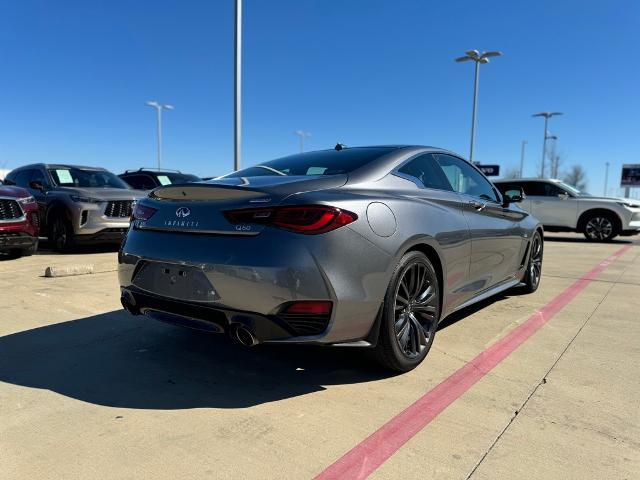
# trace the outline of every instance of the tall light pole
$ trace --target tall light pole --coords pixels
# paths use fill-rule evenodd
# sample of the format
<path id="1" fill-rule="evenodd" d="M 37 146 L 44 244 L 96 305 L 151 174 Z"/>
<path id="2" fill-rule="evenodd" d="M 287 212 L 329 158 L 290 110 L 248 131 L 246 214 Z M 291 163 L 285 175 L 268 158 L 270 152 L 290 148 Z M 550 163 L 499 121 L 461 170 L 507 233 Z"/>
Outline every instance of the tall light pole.
<path id="1" fill-rule="evenodd" d="M 296 134 L 295 135 L 299 136 L 300 140 L 300 153 L 304 153 L 304 142 L 305 138 L 310 137 L 312 133 L 301 131 L 303 130 L 298 130 L 292 133 Z"/>
<path id="2" fill-rule="evenodd" d="M 558 138 L 556 135 L 547 135 L 547 140 L 554 140 L 551 147 L 550 172 L 550 178 L 557 178 L 558 171 L 557 158 L 555 153 L 556 151 L 556 145 Z"/>
<path id="3" fill-rule="evenodd" d="M 605 163 L 606 169 L 605 169 L 604 188 L 604 194 L 605 198 L 607 196 L 608 178 L 608 174 L 610 163 L 608 162 Z"/>
<path id="4" fill-rule="evenodd" d="M 522 140 L 521 145 L 521 155 L 520 164 L 519 177 L 523 179 L 523 171 L 525 154 L 525 150 L 526 144 L 529 142 L 526 140 Z"/>
<path id="5" fill-rule="evenodd" d="M 157 113 L 157 167 L 159 171 L 161 167 L 162 153 L 162 110 L 172 110 L 175 108 L 171 105 L 167 104 L 161 104 L 156 101 L 147 101 L 145 105 L 155 108 Z"/>
<path id="6" fill-rule="evenodd" d="M 546 147 L 546 143 L 548 136 L 548 129 L 547 131 L 548 124 L 548 120 L 553 116 L 562 115 L 562 112 L 541 112 L 532 115 L 532 117 L 544 117 L 545 121 L 544 122 L 544 136 L 542 153 L 542 157 L 541 172 L 540 177 L 543 178 L 544 176 L 545 167 Z"/>
<path id="7" fill-rule="evenodd" d="M 455 59 L 456 62 L 475 61 L 474 87 L 472 115 L 470 148 L 469 161 L 473 162 L 476 120 L 477 102 L 479 75 L 479 65 L 489 63 L 489 58 L 503 55 L 498 51 L 483 52 L 481 53 L 477 50 L 468 50 L 466 55 Z"/>
<path id="8" fill-rule="evenodd" d="M 234 82 L 234 170 L 239 170 L 241 163 L 241 102 L 242 46 L 242 0 L 235 0 L 235 59 Z"/>

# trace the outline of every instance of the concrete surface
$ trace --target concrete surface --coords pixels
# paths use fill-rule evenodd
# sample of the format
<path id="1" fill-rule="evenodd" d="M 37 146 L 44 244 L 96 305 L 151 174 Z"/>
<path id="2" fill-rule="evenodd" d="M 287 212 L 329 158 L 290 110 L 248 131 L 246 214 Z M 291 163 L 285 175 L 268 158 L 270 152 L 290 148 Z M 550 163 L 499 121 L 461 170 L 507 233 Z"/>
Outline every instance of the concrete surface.
<path id="1" fill-rule="evenodd" d="M 410 404 L 523 321 L 575 280 L 630 240 L 626 238 L 612 244 L 590 244 L 577 235 L 553 235 L 547 237 L 541 289 L 531 296 L 504 295 L 461 313 L 444 324 L 425 363 L 406 375 L 390 376 L 379 371 L 361 351 L 296 347 L 240 348 L 217 338 L 130 316 L 120 310 L 114 252 L 55 255 L 49 252 L 17 260 L 0 260 L 0 479 L 97 478 L 260 478 L 312 478 Z M 373 474 L 371 478 L 506 479 L 640 479 L 640 247 L 636 244 L 603 272 L 545 326 L 417 434 Z M 92 263 L 97 273 L 75 277 L 43 278 L 44 265 L 63 267 Z"/>

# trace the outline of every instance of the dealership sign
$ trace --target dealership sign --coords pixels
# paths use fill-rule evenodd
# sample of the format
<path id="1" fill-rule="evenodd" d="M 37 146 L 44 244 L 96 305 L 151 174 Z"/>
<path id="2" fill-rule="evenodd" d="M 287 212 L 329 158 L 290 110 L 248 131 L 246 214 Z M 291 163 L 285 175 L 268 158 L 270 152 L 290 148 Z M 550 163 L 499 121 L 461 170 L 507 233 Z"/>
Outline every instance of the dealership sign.
<path id="1" fill-rule="evenodd" d="M 626 164 L 622 166 L 621 183 L 621 187 L 640 187 L 640 164 Z"/>
<path id="2" fill-rule="evenodd" d="M 500 169 L 499 165 L 488 165 L 476 164 L 477 167 L 487 176 L 499 176 L 500 172 Z"/>

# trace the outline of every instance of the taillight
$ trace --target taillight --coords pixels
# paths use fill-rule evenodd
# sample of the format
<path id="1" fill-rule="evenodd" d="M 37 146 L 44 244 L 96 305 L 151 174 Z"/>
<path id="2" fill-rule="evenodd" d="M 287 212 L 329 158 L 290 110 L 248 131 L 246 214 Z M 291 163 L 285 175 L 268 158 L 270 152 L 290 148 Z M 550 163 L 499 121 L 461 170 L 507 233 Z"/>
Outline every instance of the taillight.
<path id="1" fill-rule="evenodd" d="M 132 210 L 131 221 L 136 220 L 147 220 L 151 218 L 155 213 L 157 209 L 150 207 L 137 203 L 135 203 Z"/>
<path id="2" fill-rule="evenodd" d="M 329 232 L 354 221 L 358 218 L 356 214 L 351 212 L 334 207 L 322 205 L 306 205 L 304 206 L 288 206 L 233 210 L 224 212 L 225 216 L 230 223 L 237 224 L 262 224 L 280 228 L 298 233 L 309 234 L 319 234 Z"/>

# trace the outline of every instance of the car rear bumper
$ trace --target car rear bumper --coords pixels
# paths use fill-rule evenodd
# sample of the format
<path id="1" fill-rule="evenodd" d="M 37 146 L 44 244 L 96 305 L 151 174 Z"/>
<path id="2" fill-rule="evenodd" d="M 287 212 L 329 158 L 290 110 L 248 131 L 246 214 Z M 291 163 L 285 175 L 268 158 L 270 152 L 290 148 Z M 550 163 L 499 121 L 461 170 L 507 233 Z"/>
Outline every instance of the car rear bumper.
<path id="1" fill-rule="evenodd" d="M 225 331 L 240 317 L 252 319 L 256 327 L 271 333 L 255 333 L 263 341 L 329 344 L 361 340 L 369 334 L 379 311 L 391 272 L 390 258 L 351 229 L 345 227 L 325 235 L 304 236 L 267 228 L 258 236 L 205 235 L 139 230 L 130 230 L 119 252 L 119 280 L 122 288 L 143 302 L 142 310 L 179 314 L 189 311 L 185 317 L 212 322 Z M 205 279 L 211 287 L 209 296 L 192 297 L 189 292 L 208 290 L 194 285 L 182 290 L 176 283 L 175 291 L 141 282 L 142 267 L 149 264 L 166 265 L 167 275 L 180 282 L 180 268 L 186 269 Z M 332 314 L 326 320 L 326 326 L 312 333 L 300 326 L 301 319 L 284 319 L 279 312 L 287 302 L 312 300 L 332 301 Z M 183 323 L 182 318 L 171 323 Z"/>
<path id="2" fill-rule="evenodd" d="M 121 301 L 124 308 L 134 315 L 143 314 L 153 319 L 180 326 L 213 333 L 225 333 L 233 337 L 233 333 L 240 327 L 248 329 L 256 338 L 259 343 L 265 343 L 291 340 L 298 336 L 296 332 L 292 327 L 275 315 L 267 316 L 249 312 L 227 309 L 199 303 L 181 301 L 148 293 L 133 286 L 121 289 Z"/>

